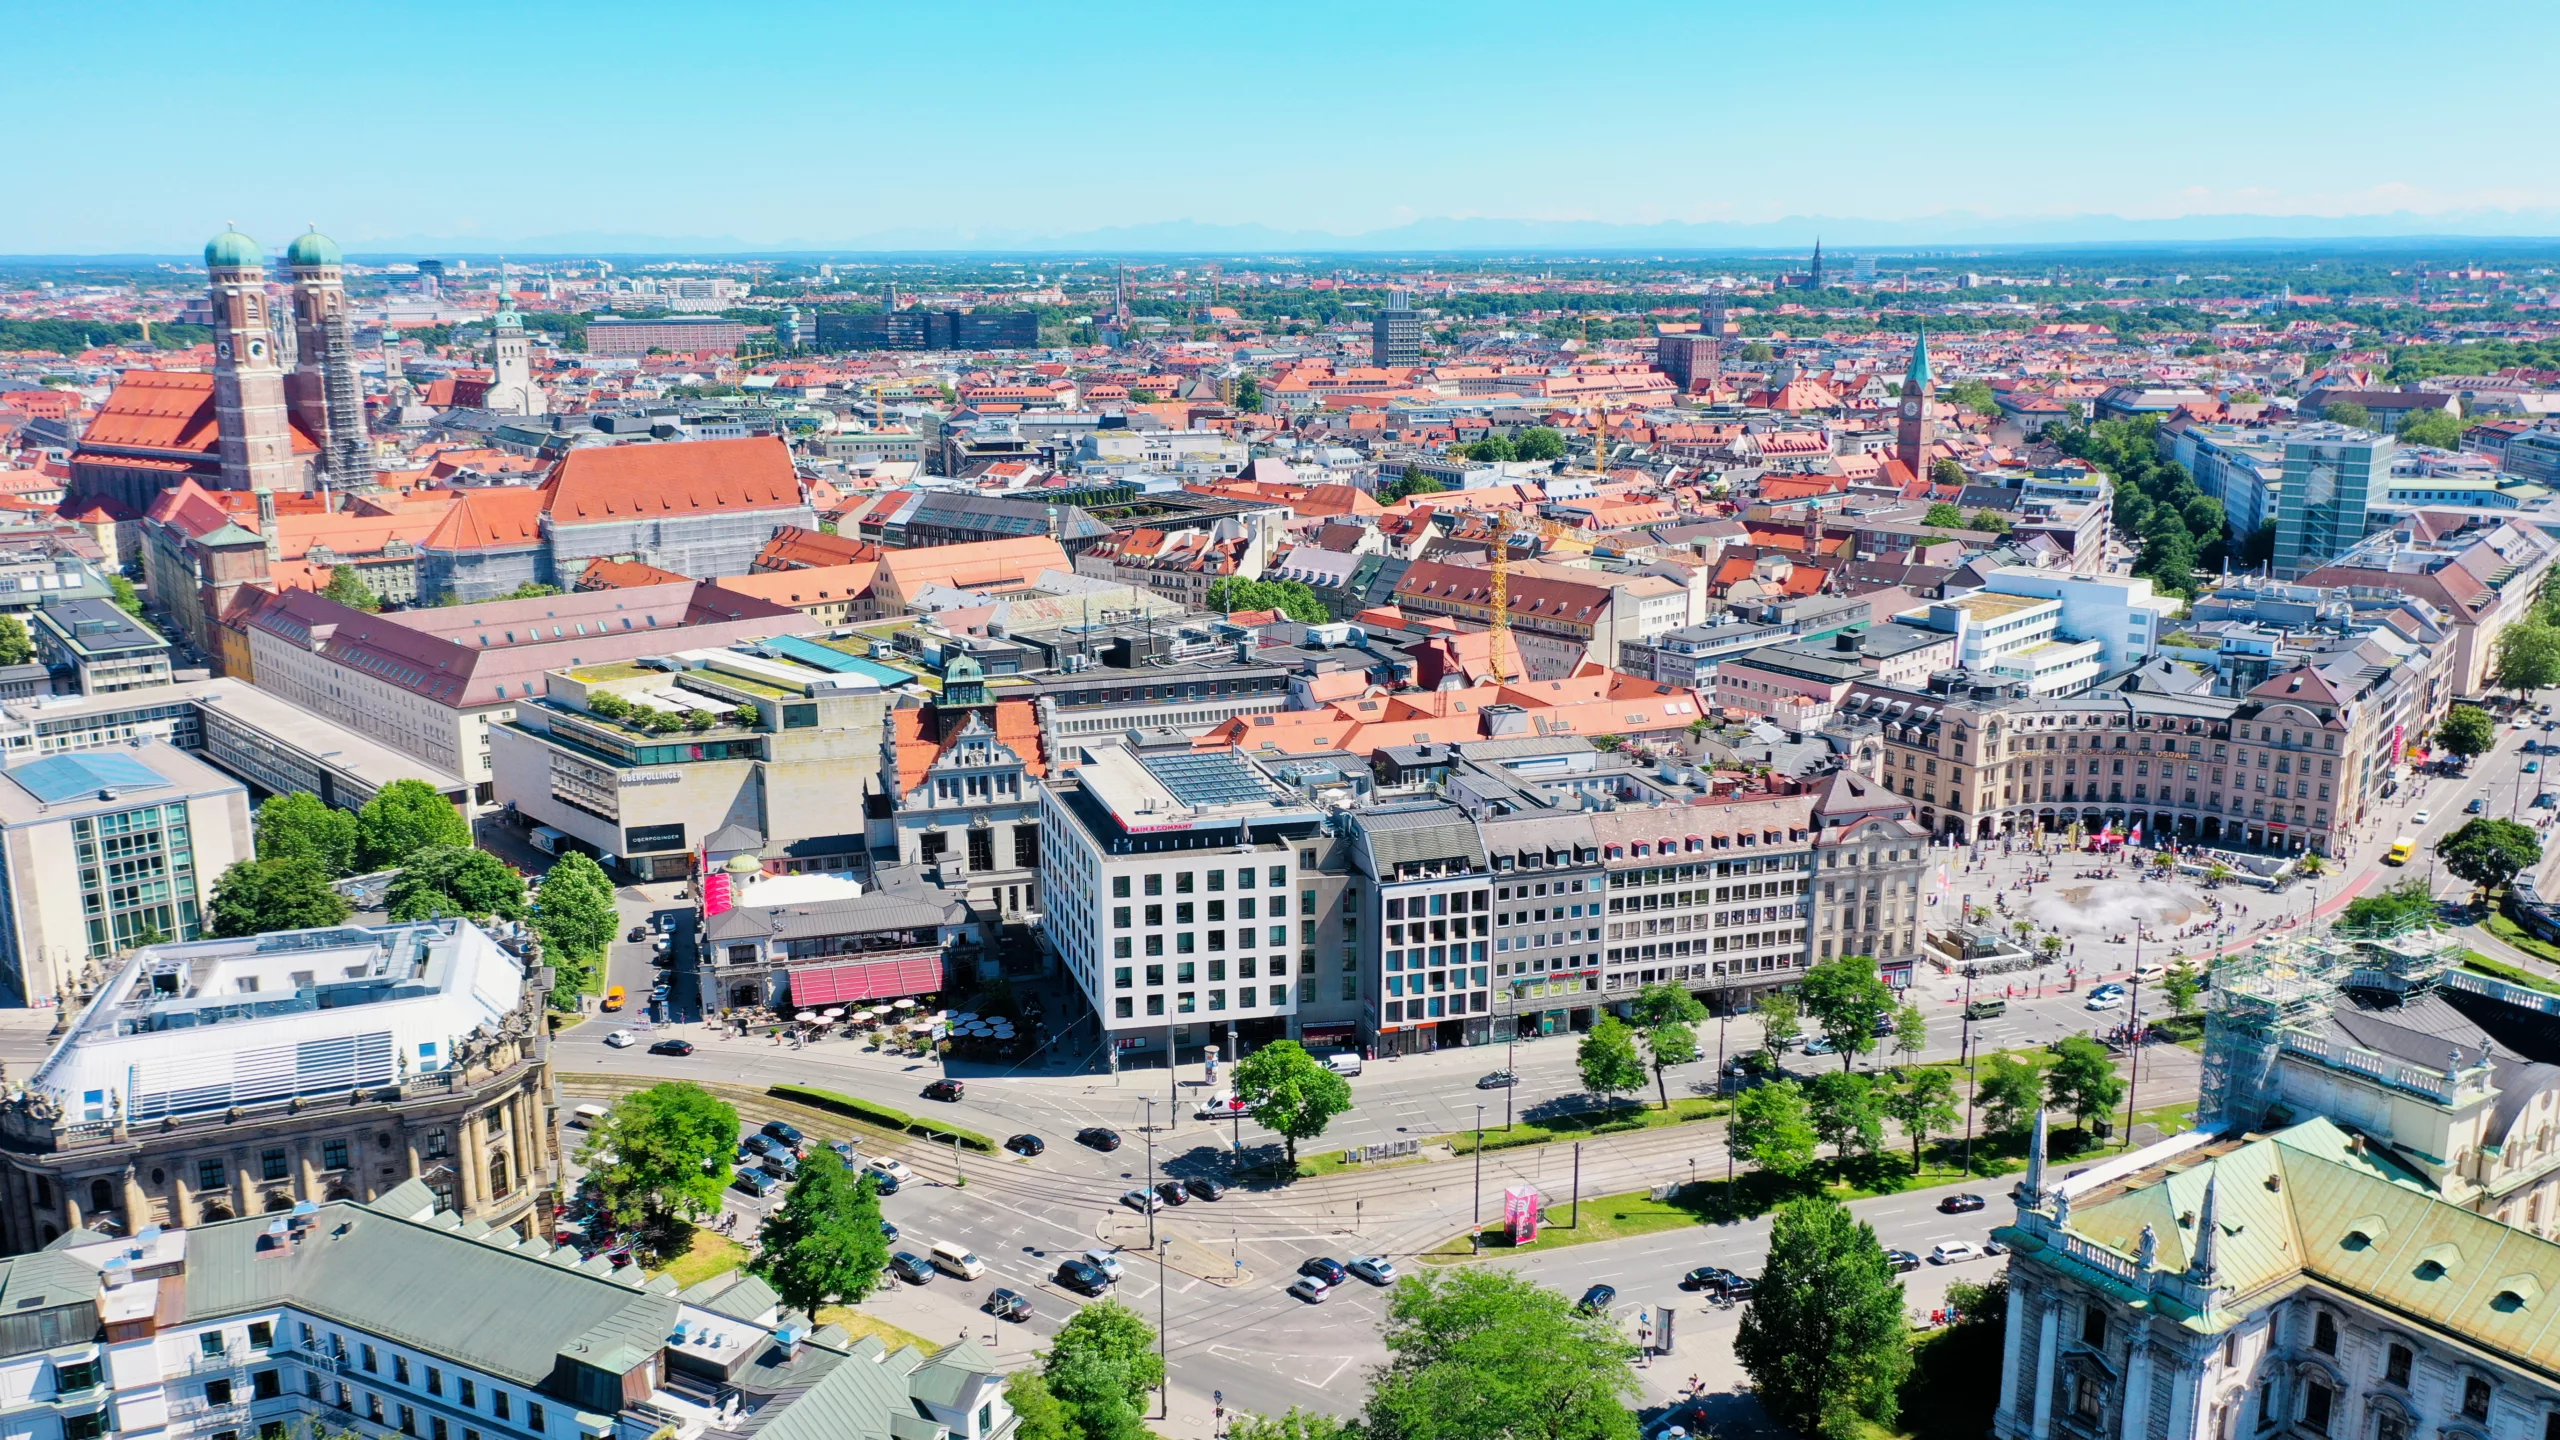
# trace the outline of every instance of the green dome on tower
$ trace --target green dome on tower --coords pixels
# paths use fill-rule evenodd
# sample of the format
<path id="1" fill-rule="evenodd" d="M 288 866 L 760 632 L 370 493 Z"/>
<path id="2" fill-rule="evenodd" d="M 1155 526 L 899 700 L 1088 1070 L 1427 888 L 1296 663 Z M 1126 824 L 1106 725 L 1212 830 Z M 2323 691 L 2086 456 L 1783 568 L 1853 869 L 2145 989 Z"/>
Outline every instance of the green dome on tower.
<path id="1" fill-rule="evenodd" d="M 303 268 L 341 265 L 343 261 L 342 251 L 333 241 L 318 232 L 315 227 L 290 242 L 285 253 L 286 262 L 292 267 Z"/>
<path id="2" fill-rule="evenodd" d="M 210 240 L 204 248 L 205 263 L 210 268 L 263 267 L 264 254 L 254 240 L 232 228 L 228 228 Z"/>

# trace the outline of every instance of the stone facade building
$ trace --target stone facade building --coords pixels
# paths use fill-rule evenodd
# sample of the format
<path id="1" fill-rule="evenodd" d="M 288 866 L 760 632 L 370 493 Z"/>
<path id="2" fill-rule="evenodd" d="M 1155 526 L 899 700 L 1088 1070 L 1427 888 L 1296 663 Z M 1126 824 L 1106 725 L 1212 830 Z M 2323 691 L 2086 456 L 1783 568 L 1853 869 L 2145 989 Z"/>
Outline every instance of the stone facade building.
<path id="1" fill-rule="evenodd" d="M 77 1018 L 52 1054 L 0 1106 L 0 1242 L 13 1254 L 38 1249 L 75 1230 L 131 1235 L 149 1226 L 193 1226 L 331 1200 L 370 1200 L 414 1179 L 463 1219 L 537 1236 L 536 1197 L 555 1175 L 544 1007 L 550 972 L 464 921 L 366 928 L 353 926 L 156 946 L 134 952 Z"/>

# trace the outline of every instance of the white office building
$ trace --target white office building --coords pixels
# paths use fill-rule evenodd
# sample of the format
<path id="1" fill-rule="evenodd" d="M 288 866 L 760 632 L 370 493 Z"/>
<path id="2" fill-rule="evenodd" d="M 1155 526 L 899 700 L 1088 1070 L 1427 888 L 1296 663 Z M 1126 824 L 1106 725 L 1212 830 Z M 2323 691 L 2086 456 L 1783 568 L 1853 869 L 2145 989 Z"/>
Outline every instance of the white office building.
<path id="1" fill-rule="evenodd" d="M 2103 669 L 2110 672 L 2132 666 L 2156 652 L 2158 639 L 2184 604 L 2176 597 L 2153 594 L 2150 579 L 2115 575 L 2090 576 L 2014 565 L 1993 571 L 1986 593 L 2058 601 L 2061 607 L 2055 632 L 2060 639 L 2098 644 Z"/>

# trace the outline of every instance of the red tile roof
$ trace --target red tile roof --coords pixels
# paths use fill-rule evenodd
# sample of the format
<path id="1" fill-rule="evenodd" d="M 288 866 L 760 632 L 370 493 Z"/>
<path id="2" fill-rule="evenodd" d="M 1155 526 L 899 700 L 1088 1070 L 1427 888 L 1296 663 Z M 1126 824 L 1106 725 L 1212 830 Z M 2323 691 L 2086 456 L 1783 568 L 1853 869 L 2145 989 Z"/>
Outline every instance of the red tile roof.
<path id="1" fill-rule="evenodd" d="M 796 508 L 806 503 L 787 447 L 778 438 L 752 438 L 611 446 L 575 450 L 562 459 L 542 488 L 545 510 L 557 524 L 597 523 L 618 519 L 686 513 Z"/>
<path id="2" fill-rule="evenodd" d="M 528 487 L 506 486 L 468 489 L 421 544 L 425 548 L 445 551 L 529 547 L 540 543 L 539 521 L 547 491 Z"/>

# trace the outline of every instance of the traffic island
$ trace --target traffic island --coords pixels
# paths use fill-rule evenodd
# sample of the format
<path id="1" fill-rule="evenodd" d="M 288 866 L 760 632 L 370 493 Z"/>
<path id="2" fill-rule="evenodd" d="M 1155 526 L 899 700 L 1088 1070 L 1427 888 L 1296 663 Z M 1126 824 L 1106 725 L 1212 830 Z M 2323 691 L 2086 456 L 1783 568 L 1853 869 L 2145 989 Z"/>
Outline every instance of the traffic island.
<path id="1" fill-rule="evenodd" d="M 1233 1257 L 1170 1229 L 1159 1215 L 1156 1232 L 1164 1247 L 1163 1260 L 1167 1268 L 1225 1288 L 1248 1283 L 1255 1277 Z M 1147 1255 L 1148 1225 L 1145 1216 L 1131 1215 L 1106 1215 L 1095 1230 L 1098 1241 L 1121 1250 L 1124 1267 Z"/>

